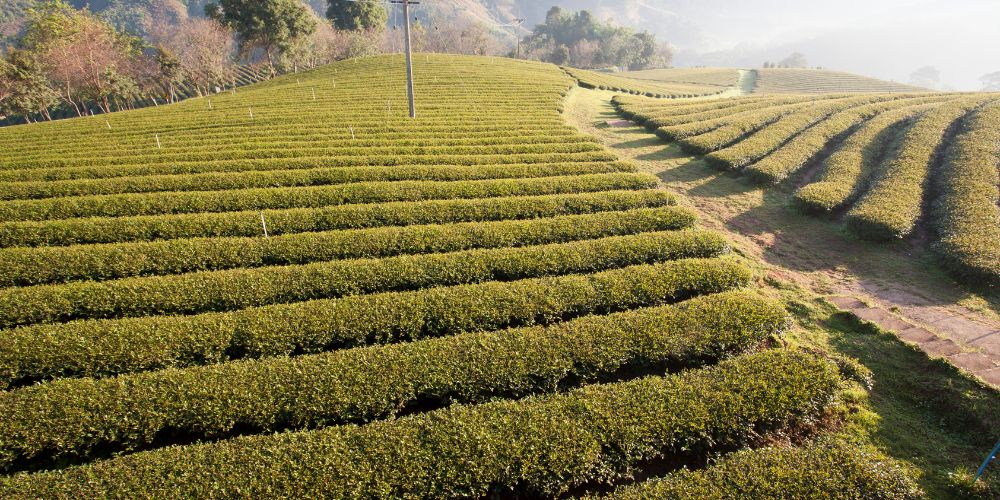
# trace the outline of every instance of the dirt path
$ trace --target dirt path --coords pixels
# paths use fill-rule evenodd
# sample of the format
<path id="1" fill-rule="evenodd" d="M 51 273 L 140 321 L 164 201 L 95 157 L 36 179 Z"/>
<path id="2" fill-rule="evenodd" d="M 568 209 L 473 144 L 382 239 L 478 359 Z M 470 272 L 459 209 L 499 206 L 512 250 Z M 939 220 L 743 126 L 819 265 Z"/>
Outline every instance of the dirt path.
<path id="1" fill-rule="evenodd" d="M 933 264 L 934 257 L 921 247 L 908 243 L 882 245 L 860 242 L 845 235 L 836 223 L 798 213 L 790 205 L 790 192 L 786 189 L 760 189 L 737 175 L 714 170 L 699 159 L 682 153 L 676 145 L 664 143 L 646 129 L 623 122 L 608 127 L 607 122 L 621 120 L 609 102 L 614 93 L 574 88 L 566 99 L 565 116 L 570 123 L 595 136 L 622 157 L 636 162 L 642 170 L 656 174 L 668 190 L 686 196 L 684 203 L 700 212 L 704 226 L 729 232 L 739 252 L 764 263 L 764 271 L 772 280 L 792 282 L 821 294 L 838 307 L 896 333 L 901 338 L 920 347 L 931 356 L 944 358 L 1000 388 L 1000 309 L 996 298 L 984 298 L 969 292 Z M 741 87 L 747 83 L 741 72 Z"/>

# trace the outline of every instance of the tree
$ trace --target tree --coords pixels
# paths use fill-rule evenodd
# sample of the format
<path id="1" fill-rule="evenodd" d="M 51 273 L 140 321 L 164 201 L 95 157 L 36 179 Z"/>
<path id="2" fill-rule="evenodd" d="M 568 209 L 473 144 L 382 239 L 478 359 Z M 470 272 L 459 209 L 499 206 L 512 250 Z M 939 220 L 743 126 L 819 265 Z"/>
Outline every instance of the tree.
<path id="1" fill-rule="evenodd" d="M 553 7 L 547 12 L 544 24 L 540 24 L 522 41 L 525 55 L 560 64 L 566 64 L 579 67 L 596 67 L 615 66 L 633 70 L 670 65 L 673 54 L 669 46 L 657 44 L 655 36 L 646 32 L 637 33 L 630 29 L 599 21 L 587 10 L 570 13 L 558 7 Z M 563 46 L 568 50 L 568 54 L 563 51 Z"/>
<path id="2" fill-rule="evenodd" d="M 566 45 L 559 45 L 553 52 L 551 58 L 551 62 L 557 65 L 563 65 L 567 64 L 570 60 L 570 52 Z"/>
<path id="3" fill-rule="evenodd" d="M 981 83 L 982 81 L 984 91 L 1000 91 L 1000 71 L 996 71 L 982 76 L 980 78 Z"/>
<path id="4" fill-rule="evenodd" d="M 932 66 L 924 66 L 911 73 L 910 78 L 910 83 L 917 86 L 925 88 L 938 88 L 940 85 L 940 71 Z"/>
<path id="5" fill-rule="evenodd" d="M 43 72 L 57 89 L 65 102 L 74 109 L 78 116 L 85 115 L 89 101 L 95 103 L 105 112 L 111 112 L 111 103 L 117 92 L 127 92 L 130 98 L 136 83 L 130 74 L 134 60 L 141 57 L 141 42 L 137 39 L 120 32 L 85 9 L 78 11 L 62 1 L 57 0 L 45 3 L 30 12 L 27 30 L 20 43 L 37 61 Z"/>
<path id="6" fill-rule="evenodd" d="M 191 83 L 199 94 L 208 93 L 211 86 L 232 80 L 235 75 L 235 70 L 233 62 L 234 45 L 232 31 L 212 19 L 192 18 L 184 20 L 160 33 L 157 40 L 165 49 L 176 56 L 182 72 L 183 80 Z"/>
<path id="7" fill-rule="evenodd" d="M 384 6 L 379 2 L 372 0 L 355 1 L 351 0 L 328 0 L 327 18 L 331 20 L 335 29 L 346 30 L 381 30 L 385 28 L 388 18 L 388 14 Z"/>
<path id="8" fill-rule="evenodd" d="M 176 99 L 177 87 L 184 83 L 184 69 L 182 64 L 178 57 L 171 51 L 162 45 L 158 45 L 155 57 L 156 65 L 161 81 L 166 84 L 167 96 L 169 102 L 174 102 Z"/>
<path id="9" fill-rule="evenodd" d="M 248 58 L 253 50 L 259 48 L 264 51 L 267 61 L 273 72 L 275 71 L 275 59 L 306 39 L 315 32 L 317 24 L 316 20 L 299 0 L 219 0 L 218 4 L 206 4 L 205 11 L 208 16 L 235 31 L 239 38 L 240 54 Z"/>
<path id="10" fill-rule="evenodd" d="M 5 115 L 18 114 L 24 117 L 26 122 L 31 122 L 33 114 L 37 113 L 47 120 L 51 120 L 49 109 L 58 103 L 60 99 L 59 95 L 51 88 L 36 59 L 28 52 L 24 50 L 11 50 L 2 64 L 3 72 L 0 79 L 6 83 L 7 95 L 0 104 L 0 113 Z"/>
<path id="11" fill-rule="evenodd" d="M 794 52 L 794 53 L 783 59 L 777 65 L 782 68 L 804 68 L 808 67 L 808 63 L 804 55 L 798 52 Z"/>

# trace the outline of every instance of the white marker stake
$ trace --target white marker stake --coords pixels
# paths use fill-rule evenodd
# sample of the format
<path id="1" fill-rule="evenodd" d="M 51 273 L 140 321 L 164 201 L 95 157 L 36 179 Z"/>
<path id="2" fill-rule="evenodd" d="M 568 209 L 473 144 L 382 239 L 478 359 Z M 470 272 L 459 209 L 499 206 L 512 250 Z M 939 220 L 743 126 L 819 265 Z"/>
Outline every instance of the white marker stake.
<path id="1" fill-rule="evenodd" d="M 252 110 L 252 107 L 248 107 L 249 112 L 249 116 L 252 121 L 254 118 Z"/>
<path id="2" fill-rule="evenodd" d="M 109 130 L 113 129 L 112 128 L 110 124 L 106 119 L 105 121 L 106 125 Z"/>
<path id="3" fill-rule="evenodd" d="M 155 134 L 156 144 L 157 142 L 157 148 L 160 149 L 161 149 L 161 144 L 159 139 L 158 134 Z"/>
<path id="4" fill-rule="evenodd" d="M 317 100 L 316 94 L 315 92 L 315 88 L 311 88 L 312 96 L 312 97 L 314 101 Z"/>
<path id="5" fill-rule="evenodd" d="M 355 136 L 353 129 L 353 127 L 349 125 L 349 128 L 352 136 L 352 140 L 354 140 L 356 139 Z"/>
<path id="6" fill-rule="evenodd" d="M 208 99 L 208 105 L 210 111 L 211 109 L 212 111 L 213 107 L 211 99 Z"/>
<path id="7" fill-rule="evenodd" d="M 269 238 L 269 237 L 265 220 L 264 215 L 262 210 L 260 213 L 260 218 L 263 230 L 264 236 L 265 238 Z"/>

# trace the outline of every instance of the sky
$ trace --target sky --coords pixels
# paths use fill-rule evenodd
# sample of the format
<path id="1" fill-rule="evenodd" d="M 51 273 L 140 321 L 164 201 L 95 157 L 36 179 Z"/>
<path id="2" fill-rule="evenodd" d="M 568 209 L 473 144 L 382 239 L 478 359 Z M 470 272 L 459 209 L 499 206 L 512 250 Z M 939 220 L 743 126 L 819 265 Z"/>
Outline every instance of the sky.
<path id="1" fill-rule="evenodd" d="M 758 66 L 766 60 L 778 60 L 795 51 L 802 52 L 811 65 L 854 72 L 907 83 L 913 71 L 924 66 L 933 66 L 941 72 L 941 86 L 959 90 L 977 90 L 981 87 L 980 76 L 1000 70 L 1000 0 L 796 0 L 564 0 L 557 2 L 570 9 L 589 8 L 602 17 L 614 16 L 620 24 L 637 26 L 655 33 L 659 40 L 671 42 L 676 48 L 675 66 L 703 65 Z"/>

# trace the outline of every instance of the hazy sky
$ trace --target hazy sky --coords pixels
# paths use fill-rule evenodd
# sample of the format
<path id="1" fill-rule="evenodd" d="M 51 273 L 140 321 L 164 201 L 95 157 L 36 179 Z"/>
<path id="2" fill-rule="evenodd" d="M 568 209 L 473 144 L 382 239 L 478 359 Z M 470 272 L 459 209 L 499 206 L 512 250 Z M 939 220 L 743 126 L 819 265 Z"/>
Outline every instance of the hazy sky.
<path id="1" fill-rule="evenodd" d="M 627 5 L 637 19 L 658 18 L 656 25 L 642 26 L 657 32 L 658 38 L 674 43 L 678 49 L 676 63 L 680 65 L 703 64 L 759 65 L 765 59 L 779 59 L 794 50 L 803 52 L 811 64 L 857 72 L 899 81 L 908 81 L 911 72 L 922 66 L 933 66 L 941 70 L 941 83 L 961 90 L 975 90 L 980 87 L 979 76 L 1000 69 L 1000 0 L 846 0 L 826 1 L 804 0 L 623 0 L 601 3 Z"/>

